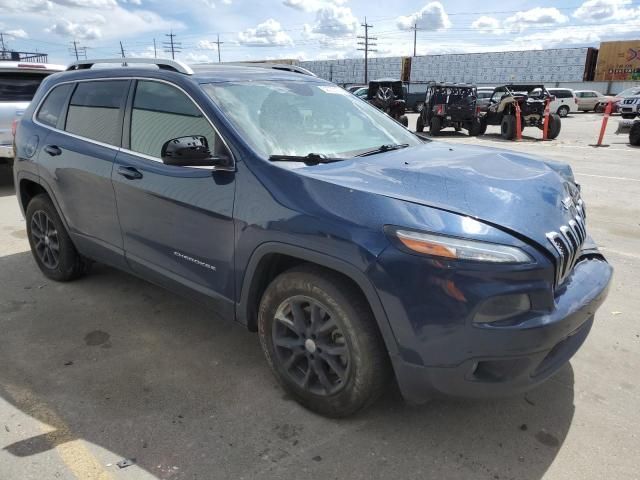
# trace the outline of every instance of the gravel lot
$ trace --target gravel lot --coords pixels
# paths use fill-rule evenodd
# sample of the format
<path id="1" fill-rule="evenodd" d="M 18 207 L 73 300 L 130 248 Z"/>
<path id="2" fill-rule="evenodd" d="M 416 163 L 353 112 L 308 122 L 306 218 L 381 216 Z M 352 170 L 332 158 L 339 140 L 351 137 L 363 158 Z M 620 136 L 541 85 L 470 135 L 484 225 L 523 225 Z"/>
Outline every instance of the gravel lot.
<path id="1" fill-rule="evenodd" d="M 305 411 L 283 393 L 270 374 L 254 334 L 168 292 L 113 269 L 98 265 L 90 276 L 71 284 L 55 284 L 41 276 L 28 250 L 25 228 L 7 170 L 0 166 L 0 450 L 0 479 L 257 479 L 277 478 L 396 479 L 638 479 L 640 410 L 640 326 L 637 313 L 640 305 L 640 151 L 628 145 L 626 137 L 614 137 L 616 117 L 608 128 L 607 148 L 588 147 L 597 139 L 601 115 L 579 114 L 566 118 L 558 141 L 542 143 L 539 129 L 526 129 L 523 143 L 502 142 L 497 127 L 489 127 L 486 137 L 472 138 L 451 131 L 441 138 L 452 143 L 475 143 L 513 149 L 568 162 L 573 166 L 587 205 L 589 230 L 616 269 L 612 290 L 584 346 L 568 366 L 546 384 L 522 397 L 487 402 L 440 400 L 418 407 L 407 406 L 392 389 L 378 404 L 357 417 L 341 421 L 328 420 Z M 115 464 L 123 458 L 136 458 L 134 465 L 120 470 Z"/>

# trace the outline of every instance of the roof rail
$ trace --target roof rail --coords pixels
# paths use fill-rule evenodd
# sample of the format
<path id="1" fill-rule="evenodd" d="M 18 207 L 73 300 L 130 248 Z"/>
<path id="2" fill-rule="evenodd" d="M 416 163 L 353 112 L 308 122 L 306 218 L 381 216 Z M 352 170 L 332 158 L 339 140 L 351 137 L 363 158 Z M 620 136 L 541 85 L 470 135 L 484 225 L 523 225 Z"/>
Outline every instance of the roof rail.
<path id="1" fill-rule="evenodd" d="M 138 64 L 157 65 L 159 69 L 168 70 L 188 75 L 192 75 L 194 72 L 189 66 L 179 61 L 168 59 L 142 58 L 114 58 L 110 59 L 95 59 L 78 61 L 71 63 L 66 71 L 88 69 L 97 64 L 119 64 L 123 67 L 127 67 L 130 64 Z"/>

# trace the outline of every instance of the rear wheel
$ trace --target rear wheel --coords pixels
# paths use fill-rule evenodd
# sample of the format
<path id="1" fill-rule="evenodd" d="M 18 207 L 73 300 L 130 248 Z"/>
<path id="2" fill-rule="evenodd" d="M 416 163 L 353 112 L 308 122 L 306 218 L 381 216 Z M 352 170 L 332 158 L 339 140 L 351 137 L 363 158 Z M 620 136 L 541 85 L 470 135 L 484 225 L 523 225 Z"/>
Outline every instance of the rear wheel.
<path id="1" fill-rule="evenodd" d="M 440 117 L 437 116 L 433 116 L 430 122 L 430 133 L 433 137 L 439 134 L 441 129 L 442 129 L 442 121 Z"/>
<path id="2" fill-rule="evenodd" d="M 549 139 L 553 139 L 557 138 L 560 132 L 561 128 L 561 121 L 560 117 L 556 114 L 549 114 L 549 125 L 547 135 Z"/>
<path id="3" fill-rule="evenodd" d="M 419 133 L 424 131 L 424 121 L 422 117 L 422 115 L 419 115 L 416 122 L 416 132 L 418 132 Z"/>
<path id="4" fill-rule="evenodd" d="M 417 102 L 413 108 L 415 112 L 419 113 L 423 110 L 424 106 L 424 102 Z"/>
<path id="5" fill-rule="evenodd" d="M 470 136 L 476 136 L 480 135 L 480 132 L 482 128 L 482 123 L 480 119 L 476 118 L 470 123 L 468 131 Z M 485 130 L 486 130 L 486 125 L 484 126 Z"/>
<path id="6" fill-rule="evenodd" d="M 570 110 L 568 106 L 564 105 L 558 108 L 557 113 L 561 118 L 567 117 L 570 112 Z"/>
<path id="7" fill-rule="evenodd" d="M 640 146 L 640 121 L 636 121 L 632 126 L 629 135 L 629 141 L 631 145 L 636 146 Z"/>
<path id="8" fill-rule="evenodd" d="M 400 116 L 398 121 L 399 121 L 403 126 L 408 127 L 408 117 L 405 115 L 401 115 L 403 116 Z"/>
<path id="9" fill-rule="evenodd" d="M 501 138 L 508 140 L 512 140 L 515 136 L 516 120 L 514 115 L 510 115 L 504 114 L 501 124 Z"/>
<path id="10" fill-rule="evenodd" d="M 43 193 L 34 197 L 28 204 L 26 214 L 26 223 L 28 236 L 32 253 L 37 264 L 44 275 L 56 281 L 69 281 L 78 278 L 86 273 L 90 266 L 90 262 L 82 257 L 75 248 L 56 210 L 48 196 Z"/>
<path id="11" fill-rule="evenodd" d="M 485 118 L 481 118 L 480 120 L 479 118 L 480 126 L 480 127 L 478 135 L 484 135 L 486 132 L 488 125 L 488 124 Z"/>
<path id="12" fill-rule="evenodd" d="M 340 417 L 352 414 L 371 403 L 380 395 L 387 384 L 390 372 L 386 351 L 370 309 L 361 293 L 349 282 L 339 275 L 315 266 L 304 266 L 292 269 L 278 276 L 268 287 L 261 301 L 258 316 L 259 335 L 262 348 L 273 372 L 285 390 L 306 408 L 327 416 Z"/>

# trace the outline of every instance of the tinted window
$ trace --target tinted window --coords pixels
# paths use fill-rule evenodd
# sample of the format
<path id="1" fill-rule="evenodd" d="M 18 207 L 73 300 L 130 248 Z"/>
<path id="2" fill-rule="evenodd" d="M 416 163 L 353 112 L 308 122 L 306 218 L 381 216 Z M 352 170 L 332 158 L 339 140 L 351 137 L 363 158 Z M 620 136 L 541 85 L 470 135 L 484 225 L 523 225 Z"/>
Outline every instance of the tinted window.
<path id="1" fill-rule="evenodd" d="M 73 84 L 64 84 L 53 88 L 46 98 L 39 110 L 36 118 L 41 122 L 52 127 L 56 127 L 57 124 L 64 107 L 70 91 L 73 87 Z"/>
<path id="2" fill-rule="evenodd" d="M 24 101 L 28 102 L 32 100 L 38 87 L 47 74 L 39 73 L 26 73 L 6 72 L 0 74 L 0 101 Z"/>
<path id="3" fill-rule="evenodd" d="M 130 150 L 159 158 L 163 144 L 172 139 L 185 136 L 206 136 L 211 151 L 215 153 L 219 143 L 214 130 L 198 108 L 185 94 L 176 88 L 164 83 L 149 81 L 139 81 L 137 86 L 132 109 L 130 140 Z"/>
<path id="4" fill-rule="evenodd" d="M 72 133 L 111 145 L 120 145 L 121 130 L 120 113 L 129 83 L 127 80 L 116 80 L 114 81 L 91 81 L 78 83 L 71 99 L 68 111 L 65 130 Z"/>
<path id="5" fill-rule="evenodd" d="M 477 94 L 477 98 L 480 99 L 490 98 L 491 97 L 493 92 L 491 91 L 478 91 Z"/>
<path id="6" fill-rule="evenodd" d="M 567 90 L 549 90 L 549 92 L 557 98 L 572 98 L 573 96 L 571 91 Z"/>

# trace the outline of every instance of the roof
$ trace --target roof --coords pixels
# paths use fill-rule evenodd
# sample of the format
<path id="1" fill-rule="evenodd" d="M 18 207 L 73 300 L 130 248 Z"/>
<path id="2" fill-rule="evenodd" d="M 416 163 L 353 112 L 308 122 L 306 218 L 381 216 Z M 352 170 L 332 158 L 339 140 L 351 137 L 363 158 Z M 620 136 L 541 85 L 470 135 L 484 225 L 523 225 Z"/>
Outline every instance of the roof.
<path id="1" fill-rule="evenodd" d="M 290 80 L 329 83 L 315 76 L 274 68 L 265 68 L 261 66 L 239 65 L 211 64 L 206 65 L 193 65 L 194 73 L 193 77 L 195 81 L 201 83 L 231 81 L 242 81 L 259 79 L 264 80 Z"/>
<path id="2" fill-rule="evenodd" d="M 473 84 L 462 83 L 444 82 L 429 82 L 429 86 L 443 87 L 452 88 L 475 88 L 477 87 Z"/>
<path id="3" fill-rule="evenodd" d="M 45 72 L 47 71 L 52 72 L 63 71 L 67 68 L 63 65 L 44 63 L 36 63 L 16 61 L 2 61 L 0 64 L 0 71 L 22 71 Z"/>

